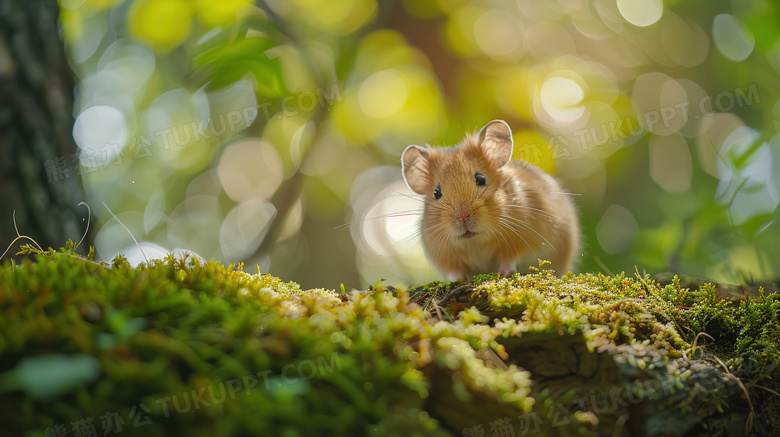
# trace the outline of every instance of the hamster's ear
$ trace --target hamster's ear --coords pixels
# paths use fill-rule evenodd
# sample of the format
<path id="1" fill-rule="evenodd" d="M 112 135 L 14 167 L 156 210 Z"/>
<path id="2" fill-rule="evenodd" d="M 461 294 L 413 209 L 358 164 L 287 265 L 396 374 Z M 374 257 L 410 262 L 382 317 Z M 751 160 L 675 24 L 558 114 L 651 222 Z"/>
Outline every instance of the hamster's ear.
<path id="1" fill-rule="evenodd" d="M 500 168 L 507 164 L 511 159 L 513 150 L 513 140 L 511 130 L 507 123 L 502 120 L 494 120 L 487 124 L 479 133 L 479 144 L 489 165 L 494 168 Z"/>
<path id="2" fill-rule="evenodd" d="M 404 151 L 402 155 L 402 173 L 405 181 L 408 187 L 417 194 L 426 195 L 430 184 L 430 169 L 429 152 L 425 149 L 415 145 L 410 145 Z"/>

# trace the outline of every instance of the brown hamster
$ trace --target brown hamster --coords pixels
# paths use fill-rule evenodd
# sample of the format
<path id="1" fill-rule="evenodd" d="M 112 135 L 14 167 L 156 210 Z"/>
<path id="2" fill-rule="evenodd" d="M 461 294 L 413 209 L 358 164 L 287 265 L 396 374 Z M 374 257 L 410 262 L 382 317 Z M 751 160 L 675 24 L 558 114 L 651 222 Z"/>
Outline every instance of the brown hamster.
<path id="1" fill-rule="evenodd" d="M 505 276 L 538 264 L 537 259 L 548 259 L 559 276 L 567 272 L 579 247 L 580 234 L 576 211 L 570 195 L 564 192 L 555 179 L 534 165 L 521 160 L 512 160 L 513 141 L 510 127 L 501 119 L 488 123 L 477 135 L 468 135 L 458 147 L 420 147 L 413 144 L 404 150 L 402 157 L 403 177 L 410 189 L 425 197 L 421 234 L 424 247 L 429 260 L 450 279 L 472 280 L 475 274 L 498 272 Z"/>

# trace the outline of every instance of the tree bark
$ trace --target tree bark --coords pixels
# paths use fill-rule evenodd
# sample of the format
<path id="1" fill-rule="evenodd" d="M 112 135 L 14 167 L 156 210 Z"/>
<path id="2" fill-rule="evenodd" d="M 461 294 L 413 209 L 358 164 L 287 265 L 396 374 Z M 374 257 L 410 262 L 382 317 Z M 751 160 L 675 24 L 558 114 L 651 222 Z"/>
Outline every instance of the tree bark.
<path id="1" fill-rule="evenodd" d="M 4 245 L 9 244 L 19 233 L 34 238 L 43 248 L 63 246 L 68 238 L 79 242 L 86 228 L 87 209 L 77 205 L 83 200 L 83 189 L 77 169 L 77 147 L 72 136 L 73 122 L 73 77 L 65 52 L 58 25 L 59 6 L 55 0 L 11 0 L 0 2 L 0 206 L 0 241 Z M 88 235 L 82 249 L 92 242 Z"/>

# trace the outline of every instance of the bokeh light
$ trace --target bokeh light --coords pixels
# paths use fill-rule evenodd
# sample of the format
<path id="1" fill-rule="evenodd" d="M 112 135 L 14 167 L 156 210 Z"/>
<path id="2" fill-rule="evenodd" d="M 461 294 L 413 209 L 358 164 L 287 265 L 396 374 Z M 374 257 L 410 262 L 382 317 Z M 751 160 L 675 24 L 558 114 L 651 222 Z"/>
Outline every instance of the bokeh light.
<path id="1" fill-rule="evenodd" d="M 654 137 L 649 141 L 650 157 L 650 174 L 653 181 L 666 191 L 672 193 L 682 193 L 690 190 L 692 179 L 692 163 L 690 151 L 684 138 L 679 135 L 674 134 L 667 136 L 660 136 Z"/>
<path id="2" fill-rule="evenodd" d="M 409 91 L 402 76 L 392 70 L 385 70 L 373 74 L 364 81 L 360 86 L 358 93 L 358 99 L 360 108 L 366 115 L 376 118 L 386 118 L 392 116 L 402 109 L 409 96 Z"/>
<path id="3" fill-rule="evenodd" d="M 631 24 L 642 27 L 646 27 L 656 23 L 661 17 L 663 13 L 663 4 L 662 0 L 617 0 L 617 5 L 620 12 L 625 19 Z"/>
<path id="4" fill-rule="evenodd" d="M 565 123 L 571 123 L 579 119 L 585 113 L 585 109 L 582 104 L 585 94 L 583 87 L 576 81 L 572 79 L 554 75 L 543 82 L 539 96 L 542 107 L 551 117 L 557 121 Z"/>
<path id="5" fill-rule="evenodd" d="M 170 49 L 180 44 L 189 35 L 192 25 L 191 20 L 193 12 L 190 2 L 183 0 L 134 0 L 128 15 L 128 29 L 131 34 L 138 38 L 146 40 L 151 44 L 162 49 Z"/>
<path id="6" fill-rule="evenodd" d="M 109 163 L 121 153 L 128 140 L 128 128 L 124 113 L 115 107 L 104 105 L 96 105 L 86 109 L 77 116 L 74 124 L 73 135 L 83 155 L 82 164 L 93 167 L 102 166 Z"/>
<path id="7" fill-rule="evenodd" d="M 519 48 L 523 46 L 522 29 L 517 20 L 505 12 L 495 9 L 486 11 L 478 17 L 474 24 L 474 33 L 476 42 L 480 49 L 487 54 L 493 56 L 506 56 L 515 53 Z"/>
<path id="8" fill-rule="evenodd" d="M 754 47 L 755 40 L 749 28 L 737 17 L 731 14 L 719 14 L 714 18 L 712 26 L 713 38 L 715 45 L 722 55 L 734 62 L 739 62 L 745 60 L 751 53 Z"/>
<path id="9" fill-rule="evenodd" d="M 222 188 L 231 199 L 238 202 L 250 199 L 267 199 L 276 191 L 282 180 L 282 164 L 277 151 L 268 142 L 251 140 L 242 140 L 228 145 L 221 156 L 217 169 Z"/>
<path id="10" fill-rule="evenodd" d="M 613 255 L 621 254 L 629 250 L 637 233 L 638 225 L 636 220 L 631 212 L 623 206 L 611 204 L 605 210 L 597 225 L 596 230 L 599 245 L 603 248 L 606 253 Z"/>

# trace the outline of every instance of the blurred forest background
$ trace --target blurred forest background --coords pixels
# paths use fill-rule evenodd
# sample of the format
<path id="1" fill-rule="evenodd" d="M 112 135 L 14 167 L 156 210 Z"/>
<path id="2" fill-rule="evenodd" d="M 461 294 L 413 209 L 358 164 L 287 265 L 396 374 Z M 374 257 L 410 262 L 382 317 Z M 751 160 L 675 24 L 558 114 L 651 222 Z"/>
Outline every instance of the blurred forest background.
<path id="1" fill-rule="evenodd" d="M 59 0 L 59 28 L 75 84 L 72 131 L 78 158 L 54 155 L 37 164 L 53 187 L 80 178 L 93 213 L 92 232 L 99 259 L 108 260 L 121 251 L 136 263 L 144 260 L 130 235 L 109 212 L 104 202 L 130 230 L 150 259 L 180 247 L 226 263 L 245 261 L 247 271 L 261 270 L 308 287 L 359 287 L 385 278 L 390 284 L 416 284 L 438 278 L 424 256 L 415 224 L 422 204 L 404 185 L 400 171 L 400 152 L 409 144 L 453 145 L 492 119 L 505 119 L 515 131 L 515 158 L 528 160 L 558 177 L 576 196 L 585 241 L 577 270 L 609 273 L 670 270 L 730 282 L 779 277 L 780 228 L 777 224 L 780 171 L 780 4 L 770 0 L 549 0 L 387 0 L 225 0 Z M 67 237 L 78 241 L 82 230 L 71 230 Z"/>

